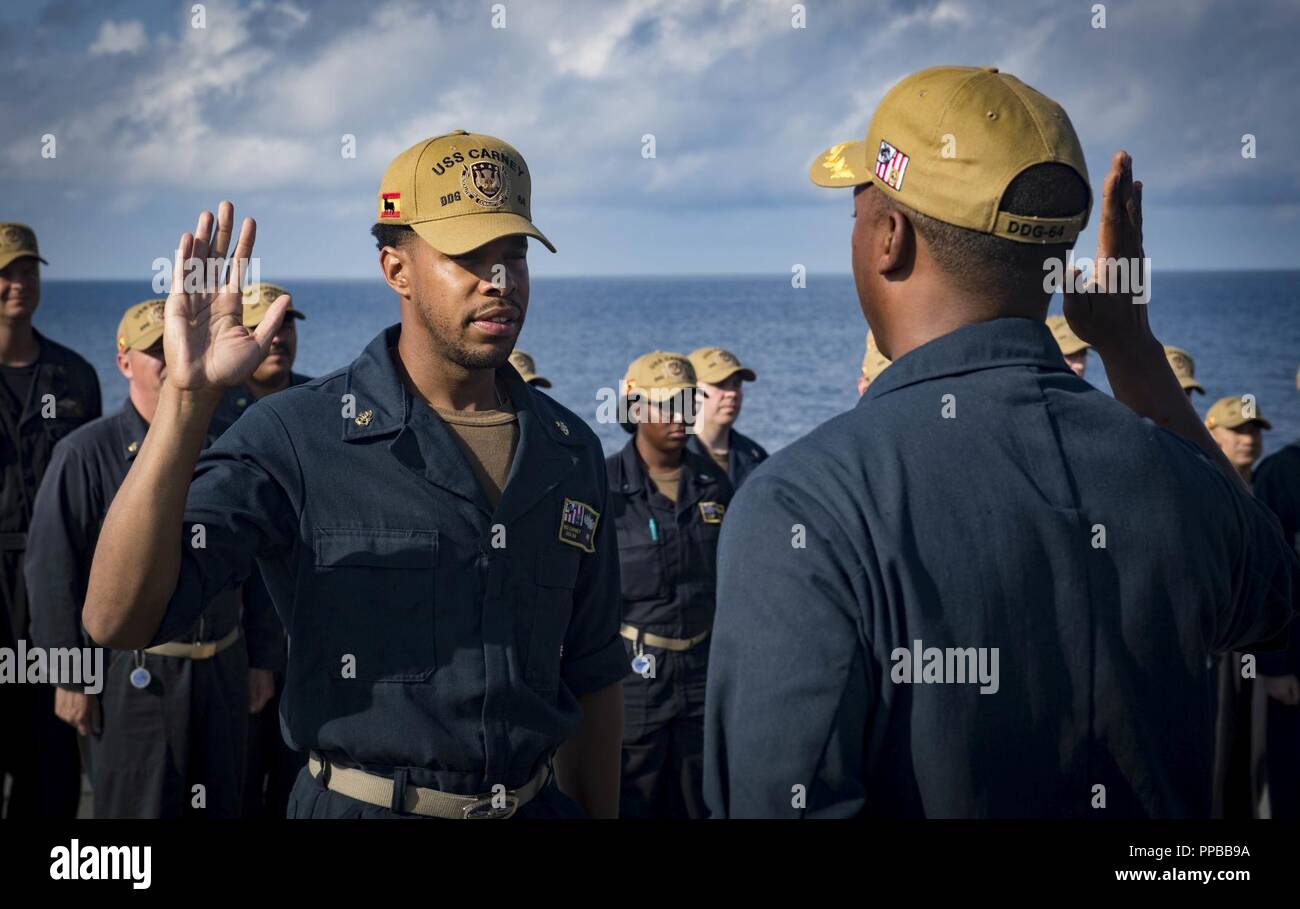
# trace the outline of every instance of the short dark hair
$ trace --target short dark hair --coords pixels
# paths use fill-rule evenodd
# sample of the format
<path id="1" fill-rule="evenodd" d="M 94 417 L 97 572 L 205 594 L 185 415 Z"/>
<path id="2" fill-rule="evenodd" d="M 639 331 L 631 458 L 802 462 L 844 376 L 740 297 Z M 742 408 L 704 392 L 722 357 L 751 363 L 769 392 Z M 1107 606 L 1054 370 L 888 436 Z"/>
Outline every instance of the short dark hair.
<path id="1" fill-rule="evenodd" d="M 1063 259 L 1073 244 L 1037 244 L 1023 243 L 956 226 L 937 220 L 882 195 L 886 205 L 899 210 L 908 217 L 938 265 L 956 283 L 979 290 L 983 297 L 1038 301 L 1043 294 L 1044 262 L 1050 259 Z M 1082 212 L 1089 205 L 1089 187 L 1073 168 L 1060 163 L 1045 163 L 1029 167 L 1013 179 L 1003 196 L 998 209 L 1016 215 L 1042 217 L 1068 217 Z"/>
<path id="2" fill-rule="evenodd" d="M 376 242 L 377 249 L 381 250 L 386 247 L 400 248 L 404 244 L 409 242 L 416 236 L 414 231 L 409 225 L 376 223 L 372 227 L 370 231 Z"/>

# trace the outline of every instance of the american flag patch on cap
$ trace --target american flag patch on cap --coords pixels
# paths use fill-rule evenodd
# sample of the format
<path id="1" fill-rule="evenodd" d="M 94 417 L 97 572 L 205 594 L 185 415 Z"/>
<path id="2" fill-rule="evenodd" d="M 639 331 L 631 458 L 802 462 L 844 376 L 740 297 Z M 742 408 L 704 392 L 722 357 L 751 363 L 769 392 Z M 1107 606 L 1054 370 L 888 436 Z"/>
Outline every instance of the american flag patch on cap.
<path id="1" fill-rule="evenodd" d="M 910 158 L 886 141 L 882 140 L 878 152 L 875 172 L 878 178 L 887 185 L 896 191 L 900 190 Z"/>

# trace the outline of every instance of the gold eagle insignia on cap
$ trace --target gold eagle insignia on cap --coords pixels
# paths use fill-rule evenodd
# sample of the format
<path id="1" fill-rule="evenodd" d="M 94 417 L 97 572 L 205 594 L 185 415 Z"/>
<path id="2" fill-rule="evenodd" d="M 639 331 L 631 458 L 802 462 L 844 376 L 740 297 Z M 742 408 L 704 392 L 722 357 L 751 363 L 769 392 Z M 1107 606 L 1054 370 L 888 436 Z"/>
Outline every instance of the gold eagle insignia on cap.
<path id="1" fill-rule="evenodd" d="M 834 146 L 827 152 L 822 164 L 823 167 L 831 171 L 830 178 L 837 179 L 842 178 L 855 179 L 857 178 L 841 154 L 847 143 Z"/>

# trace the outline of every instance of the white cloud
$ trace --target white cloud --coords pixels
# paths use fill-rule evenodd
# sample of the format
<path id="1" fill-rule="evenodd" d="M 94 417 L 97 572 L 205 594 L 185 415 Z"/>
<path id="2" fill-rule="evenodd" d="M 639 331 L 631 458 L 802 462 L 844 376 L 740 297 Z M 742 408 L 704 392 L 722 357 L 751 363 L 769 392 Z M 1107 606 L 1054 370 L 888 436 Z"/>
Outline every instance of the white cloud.
<path id="1" fill-rule="evenodd" d="M 603 4 L 598 12 L 589 8 L 577 21 L 594 23 L 593 27 L 565 29 L 547 42 L 546 49 L 557 72 L 592 80 L 640 78 L 658 74 L 693 75 L 702 72 L 732 52 L 752 47 L 764 37 L 790 33 L 790 4 L 774 0 L 759 2 L 727 0 L 711 4 L 679 0 L 666 4 L 648 0 L 626 0 L 621 4 Z M 639 44 L 632 39 L 639 29 L 645 29 Z"/>
<path id="2" fill-rule="evenodd" d="M 137 54 L 148 45 L 144 24 L 136 19 L 120 23 L 109 20 L 102 23 L 98 36 L 88 49 L 90 55 L 95 56 L 121 54 Z"/>
<path id="3" fill-rule="evenodd" d="M 883 93 L 908 71 L 939 64 L 998 65 L 1064 103 L 1096 168 L 1105 152 L 1121 144 L 1154 166 L 1167 186 L 1221 185 L 1205 179 L 1227 136 L 1253 130 L 1279 148 L 1295 133 L 1265 103 L 1286 89 L 1287 67 L 1260 63 L 1256 91 L 1243 93 L 1205 74 L 1197 56 L 1216 62 L 1243 42 L 1220 48 L 1219 0 L 1192 0 L 1192 14 L 1168 34 L 1154 11 L 1113 7 L 1106 31 L 1093 30 L 1080 10 L 988 0 L 809 4 L 808 29 L 792 30 L 787 0 L 569 0 L 511 5 L 508 29 L 492 29 L 486 5 L 387 0 L 337 17 L 328 8 L 268 0 L 208 0 L 207 29 L 190 29 L 187 18 L 148 39 L 139 23 L 104 23 L 97 45 L 123 55 L 138 44 L 150 49 L 133 60 L 92 58 L 14 61 L 42 87 L 14 112 L 22 124 L 58 135 L 61 162 L 72 150 L 95 149 L 70 180 L 157 193 L 160 188 L 322 194 L 347 209 L 359 199 L 366 205 L 390 156 L 422 138 L 459 127 L 499 135 L 520 147 L 537 178 L 538 205 L 686 206 L 803 204 L 823 197 L 803 177 L 812 156 L 831 143 L 861 136 Z M 39 183 L 56 172 L 21 129 L 0 139 L 0 157 Z M 1274 156 L 1248 172 L 1276 173 L 1273 182 L 1294 194 L 1296 166 Z M 649 162 L 640 155 L 642 134 L 655 133 L 658 157 Z M 358 158 L 341 159 L 340 137 L 355 134 Z"/>

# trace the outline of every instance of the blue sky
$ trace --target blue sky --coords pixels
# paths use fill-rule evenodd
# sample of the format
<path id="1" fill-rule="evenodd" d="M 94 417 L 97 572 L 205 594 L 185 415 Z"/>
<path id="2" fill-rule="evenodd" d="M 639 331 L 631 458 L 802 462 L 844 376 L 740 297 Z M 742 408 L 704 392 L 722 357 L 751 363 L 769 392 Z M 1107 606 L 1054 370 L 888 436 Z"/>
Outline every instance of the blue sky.
<path id="1" fill-rule="evenodd" d="M 379 178 L 391 157 L 419 139 L 460 128 L 500 135 L 525 154 L 534 178 L 534 218 L 561 251 L 555 257 L 533 244 L 534 275 L 784 273 L 802 263 L 810 274 L 848 271 L 849 195 L 817 189 L 804 176 L 814 155 L 833 142 L 862 137 L 873 108 L 890 85 L 910 71 L 942 63 L 998 66 L 1062 102 L 1082 136 L 1095 192 L 1113 149 L 1130 149 L 1145 191 L 1147 248 L 1156 269 L 1297 267 L 1300 233 L 1299 4 L 1291 0 L 1115 0 L 1105 3 L 1106 29 L 1093 29 L 1094 2 L 1017 0 L 808 0 L 805 29 L 791 28 L 791 3 L 760 0 L 504 0 L 506 28 L 493 29 L 493 2 L 210 0 L 204 29 L 191 28 L 191 2 L 57 0 L 0 7 L 0 193 L 0 218 L 35 226 L 53 278 L 146 278 L 200 211 L 226 196 L 258 220 L 262 277 L 366 277 L 376 272 L 369 232 Z M 344 133 L 356 136 L 356 159 L 339 154 Z M 1256 136 L 1256 159 L 1240 155 L 1244 133 Z M 641 136 L 656 136 L 656 158 L 642 158 Z M 45 134 L 56 136 L 56 158 L 40 156 Z M 1078 249 L 1090 256 L 1096 228 L 1089 228 Z"/>

